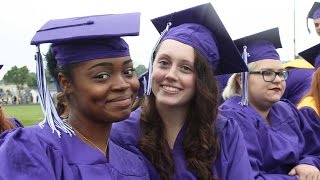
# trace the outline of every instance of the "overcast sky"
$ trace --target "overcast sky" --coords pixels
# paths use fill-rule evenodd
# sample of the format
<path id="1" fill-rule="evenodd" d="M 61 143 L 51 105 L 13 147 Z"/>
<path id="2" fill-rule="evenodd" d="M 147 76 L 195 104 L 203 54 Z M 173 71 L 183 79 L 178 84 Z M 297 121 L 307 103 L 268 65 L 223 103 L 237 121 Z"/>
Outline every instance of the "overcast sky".
<path id="1" fill-rule="evenodd" d="M 286 61 L 294 58 L 294 51 L 299 52 L 314 45 L 319 42 L 320 38 L 316 34 L 313 25 L 312 20 L 309 20 L 309 26 L 312 31 L 309 35 L 306 28 L 306 16 L 314 1 L 310 0 L 219 0 L 212 1 L 198 0 L 120 0 L 113 1 L 101 0 L 30 0 L 26 1 L 18 0 L 1 0 L 0 13 L 0 64 L 5 64 L 0 73 L 0 80 L 6 71 L 16 64 L 19 67 L 26 65 L 30 70 L 35 72 L 35 60 L 34 62 L 35 47 L 30 45 L 31 40 L 37 30 L 50 19 L 54 19 L 103 14 L 133 12 L 142 12 L 140 37 L 131 37 L 126 39 L 130 45 L 131 55 L 136 65 L 141 64 L 147 65 L 151 50 L 154 44 L 159 36 L 149 19 L 151 19 L 172 12 L 209 2 L 211 2 L 215 8 L 227 29 L 231 37 L 235 39 L 275 27 L 279 27 L 283 47 L 279 52 L 282 59 Z M 42 54 L 46 53 L 48 45 L 41 46 Z M 294 3 L 295 1 L 296 27 L 294 32 Z M 294 47 L 293 38 L 296 33 L 296 46 Z"/>

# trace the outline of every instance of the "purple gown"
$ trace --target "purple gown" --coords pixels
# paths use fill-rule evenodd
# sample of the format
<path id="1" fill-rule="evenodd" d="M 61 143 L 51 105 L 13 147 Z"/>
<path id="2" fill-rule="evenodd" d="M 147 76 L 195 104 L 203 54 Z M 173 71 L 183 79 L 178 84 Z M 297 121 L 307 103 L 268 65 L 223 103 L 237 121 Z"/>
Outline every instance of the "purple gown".
<path id="1" fill-rule="evenodd" d="M 252 179 L 252 170 L 250 165 L 246 148 L 243 140 L 243 136 L 236 122 L 232 120 L 224 118 L 223 116 L 219 116 L 217 123 L 217 130 L 219 137 L 221 151 L 212 168 L 214 174 L 222 180 L 235 180 L 233 179 L 245 180 Z M 139 123 L 141 108 L 138 108 L 137 110 L 131 113 L 129 119 L 116 123 L 114 123 L 111 132 L 111 140 L 125 148 L 131 149 L 131 151 L 138 151 L 137 147 L 139 142 L 140 132 Z M 184 156 L 183 145 L 183 141 L 186 131 L 186 127 L 183 127 L 178 135 L 172 151 L 172 156 L 174 159 L 176 166 L 175 173 L 172 179 L 177 180 L 185 179 L 192 180 L 197 178 L 194 173 L 187 169 Z M 150 177 L 151 179 L 156 180 L 160 179 L 159 175 L 154 167 L 146 157 L 144 156 L 146 163 L 147 161 Z"/>
<path id="2" fill-rule="evenodd" d="M 299 164 L 306 164 L 313 165 L 320 169 L 320 146 L 319 141 L 314 132 L 305 118 L 289 101 L 279 101 L 273 105 L 269 113 L 269 117 L 271 125 L 266 124 L 265 120 L 250 106 L 242 107 L 239 103 L 242 97 L 236 96 L 225 101 L 220 107 L 221 113 L 228 117 L 237 121 L 244 135 L 244 138 L 246 142 L 251 165 L 254 172 L 255 179 L 268 179 L 272 180 L 289 179 L 298 179 L 294 176 L 288 176 L 289 171 L 295 166 Z"/>
<path id="3" fill-rule="evenodd" d="M 286 88 L 284 93 L 282 97 L 283 99 L 287 99 L 291 101 L 293 104 L 297 105 L 301 99 L 311 87 L 312 77 L 315 70 L 316 69 L 298 68 L 291 68 L 293 69 L 289 69 L 289 75 L 287 80 L 286 81 Z"/>
<path id="4" fill-rule="evenodd" d="M 9 117 L 8 120 L 13 124 L 15 128 L 20 127 L 24 127 L 20 121 L 13 117 Z"/>
<path id="5" fill-rule="evenodd" d="M 89 179 L 99 180 L 106 179 L 140 179 L 149 179 L 148 172 L 142 158 L 135 154 L 124 149 L 110 141 L 109 144 L 109 158 L 107 159 L 102 153 L 88 145 L 75 136 L 70 137 L 68 134 L 63 133 L 60 139 L 56 133 L 53 134 L 51 129 L 47 125 L 42 129 L 37 125 L 24 128 L 18 128 L 10 132 L 3 133 L 0 137 L 0 179 L 10 179 L 14 180 L 21 179 L 37 179 L 41 180 L 58 179 L 74 180 Z"/>

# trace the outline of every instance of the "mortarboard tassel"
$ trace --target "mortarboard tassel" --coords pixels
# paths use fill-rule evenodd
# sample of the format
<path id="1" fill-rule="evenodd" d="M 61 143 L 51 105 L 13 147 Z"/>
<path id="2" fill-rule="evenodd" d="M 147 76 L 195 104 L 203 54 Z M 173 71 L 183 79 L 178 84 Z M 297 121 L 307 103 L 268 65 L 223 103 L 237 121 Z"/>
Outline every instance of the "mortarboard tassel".
<path id="1" fill-rule="evenodd" d="M 242 94 L 242 98 L 240 104 L 243 106 L 247 106 L 248 104 L 248 72 L 242 72 L 241 75 L 243 91 Z M 247 46 L 243 46 L 243 52 L 242 57 L 245 63 L 246 64 L 248 63 L 247 59 L 249 55 L 247 52 Z"/>
<path id="2" fill-rule="evenodd" d="M 43 67 L 43 62 L 39 46 L 37 46 L 36 59 L 37 69 L 36 67 L 37 81 L 39 91 L 40 103 L 45 116 L 43 121 L 40 122 L 39 125 L 42 129 L 43 128 L 45 123 L 48 123 L 49 127 L 52 129 L 52 133 L 57 132 L 58 136 L 61 137 L 61 132 L 56 128 L 58 128 L 72 136 L 74 133 L 71 127 L 63 122 L 57 113 L 56 109 L 49 91 L 47 87 L 45 75 L 45 71 Z"/>
<path id="3" fill-rule="evenodd" d="M 151 79 L 152 70 L 153 58 L 153 54 L 158 46 L 162 38 L 166 33 L 169 29 L 172 24 L 171 22 L 168 22 L 166 28 L 162 31 L 160 36 L 155 45 L 152 51 L 152 53 L 149 61 L 148 76 L 148 80 L 147 84 L 146 95 L 150 95 L 151 93 L 151 88 L 152 84 Z"/>
<path id="4" fill-rule="evenodd" d="M 147 92 L 147 85 L 146 87 L 147 83 L 147 80 L 145 76 L 143 78 L 143 82 L 142 80 L 143 84 L 143 89 L 145 91 L 143 91 L 145 95 Z"/>

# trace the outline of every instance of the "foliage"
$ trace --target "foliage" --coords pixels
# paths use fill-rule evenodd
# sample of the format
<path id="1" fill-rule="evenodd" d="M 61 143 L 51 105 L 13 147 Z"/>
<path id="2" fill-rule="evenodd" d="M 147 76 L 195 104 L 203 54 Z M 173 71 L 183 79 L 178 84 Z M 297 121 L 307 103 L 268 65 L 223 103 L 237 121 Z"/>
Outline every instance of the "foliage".
<path id="1" fill-rule="evenodd" d="M 14 66 L 4 75 L 3 79 L 5 83 L 10 83 L 15 84 L 19 92 L 24 88 L 25 84 L 27 84 L 27 83 L 29 79 L 29 70 L 26 65 L 20 68 L 16 67 L 18 66 Z"/>
<path id="2" fill-rule="evenodd" d="M 136 72 L 138 76 L 139 76 L 146 71 L 147 71 L 147 68 L 143 65 L 138 65 L 135 69 Z"/>
<path id="3" fill-rule="evenodd" d="M 37 79 L 36 74 L 37 73 L 31 72 L 30 71 L 29 76 L 27 83 L 28 87 L 33 89 L 37 88 L 37 81 L 36 77 Z"/>

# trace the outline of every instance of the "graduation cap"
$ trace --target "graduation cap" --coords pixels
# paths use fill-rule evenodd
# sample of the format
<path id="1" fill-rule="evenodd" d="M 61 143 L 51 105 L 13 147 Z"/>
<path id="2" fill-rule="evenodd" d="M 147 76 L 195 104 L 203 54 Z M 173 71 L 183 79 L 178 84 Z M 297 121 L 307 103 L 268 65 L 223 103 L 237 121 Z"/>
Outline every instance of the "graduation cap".
<path id="1" fill-rule="evenodd" d="M 239 50 L 242 50 L 244 60 L 247 64 L 261 60 L 267 59 L 280 60 L 280 57 L 276 50 L 277 48 L 281 48 L 282 47 L 278 28 L 274 28 L 264 31 L 251 35 L 238 39 L 234 41 Z M 245 72 L 241 74 L 243 91 L 242 96 L 241 105 L 245 106 L 248 105 L 248 73 Z"/>
<path id="2" fill-rule="evenodd" d="M 314 46 L 299 53 L 298 52 L 299 56 L 300 56 L 306 60 L 316 68 L 316 69 L 320 67 L 320 44 L 318 44 Z"/>
<path id="3" fill-rule="evenodd" d="M 147 91 L 147 87 L 148 83 L 147 84 L 149 77 L 149 73 L 150 72 L 146 71 L 139 76 L 139 80 L 140 86 L 138 92 L 138 97 L 143 97 L 144 93 L 145 95 Z"/>
<path id="4" fill-rule="evenodd" d="M 189 45 L 198 50 L 213 66 L 216 75 L 232 73 L 236 72 L 247 71 L 247 67 L 243 62 L 241 57 L 231 38 L 211 3 L 207 3 L 201 5 L 156 18 L 151 20 L 158 32 L 161 33 L 166 27 L 168 23 L 171 23 L 170 29 L 168 33 L 162 37 L 162 41 L 166 39 L 173 39 Z"/>
<path id="5" fill-rule="evenodd" d="M 211 3 L 207 3 L 176 12 L 165 15 L 151 20 L 158 32 L 161 33 L 160 37 L 154 48 L 154 51 L 161 42 L 167 39 L 172 39 L 191 46 L 201 53 L 211 65 L 216 75 L 236 72 L 247 71 L 247 67 L 243 62 L 240 54 L 227 31 Z M 151 91 L 151 79 L 153 57 L 151 57 L 149 64 L 149 77 L 148 81 L 147 96 Z"/>
<path id="6" fill-rule="evenodd" d="M 268 59 L 280 60 L 280 57 L 276 50 L 278 48 L 282 48 L 279 32 L 279 28 L 273 28 L 258 33 L 241 38 L 234 41 L 237 47 L 240 51 L 243 51 L 243 47 L 246 46 L 247 48 L 247 52 L 249 56 L 247 57 L 248 63 L 254 62 L 259 60 Z"/>
<path id="7" fill-rule="evenodd" d="M 52 50 L 58 65 L 76 63 L 96 59 L 129 56 L 129 48 L 126 42 L 120 37 L 125 36 L 135 36 L 139 34 L 140 26 L 140 13 L 128 13 L 124 14 L 111 14 L 90 16 L 61 19 L 50 20 L 39 29 L 31 40 L 31 45 L 37 45 L 37 51 L 36 57 L 37 65 L 37 77 L 40 101 L 45 118 L 39 125 L 43 127 L 44 123 L 48 123 L 53 132 L 57 132 L 60 137 L 61 132 L 57 128 L 71 135 L 73 132 L 70 126 L 64 124 L 58 115 L 46 84 L 45 73 L 40 48 L 40 44 L 45 43 L 52 43 Z"/>
<path id="8" fill-rule="evenodd" d="M 308 32 L 310 33 L 310 30 L 308 24 L 308 18 L 312 19 L 316 19 L 320 18 L 320 3 L 318 2 L 314 2 L 314 3 L 307 16 L 306 20 Z"/>

